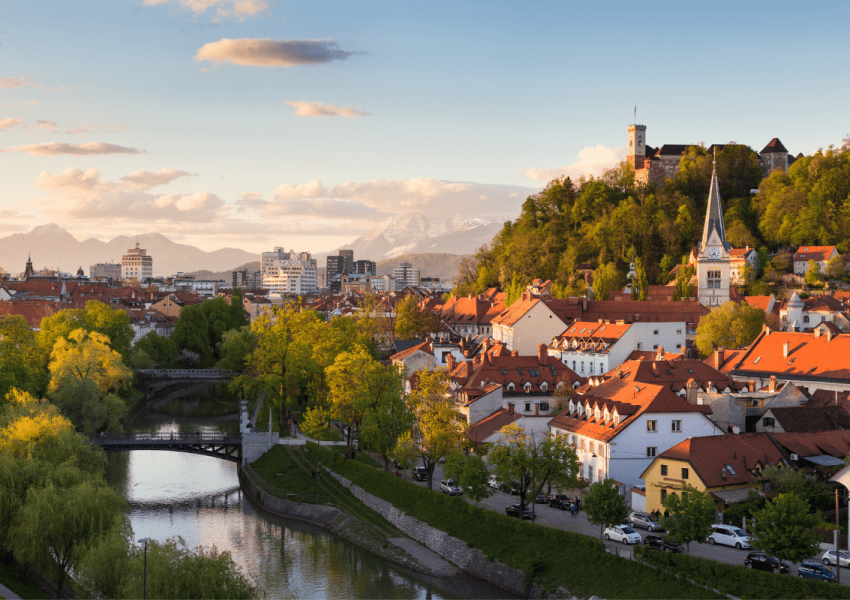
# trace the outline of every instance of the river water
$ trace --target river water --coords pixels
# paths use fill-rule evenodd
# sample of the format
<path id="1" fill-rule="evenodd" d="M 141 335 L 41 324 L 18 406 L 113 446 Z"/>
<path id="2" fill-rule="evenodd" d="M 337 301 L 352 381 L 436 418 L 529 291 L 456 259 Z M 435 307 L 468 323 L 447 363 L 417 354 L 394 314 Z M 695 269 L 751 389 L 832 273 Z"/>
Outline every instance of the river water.
<path id="1" fill-rule="evenodd" d="M 238 483 L 235 463 L 213 458 L 177 452 L 157 451 L 134 451 L 108 454 L 107 480 L 130 502 L 129 516 L 136 539 L 148 537 L 159 541 L 180 535 L 190 547 L 214 545 L 229 552 L 242 570 L 272 598 L 327 598 L 331 599 L 368 598 L 437 599 L 444 598 L 504 598 L 506 593 L 475 578 L 463 576 L 446 579 L 432 578 L 390 564 L 316 527 L 275 517 L 264 512 L 242 494 Z M 222 387 L 211 386 L 171 400 L 150 401 L 125 424 L 125 431 L 170 432 L 226 432 L 235 434 L 239 431 L 235 399 Z"/>

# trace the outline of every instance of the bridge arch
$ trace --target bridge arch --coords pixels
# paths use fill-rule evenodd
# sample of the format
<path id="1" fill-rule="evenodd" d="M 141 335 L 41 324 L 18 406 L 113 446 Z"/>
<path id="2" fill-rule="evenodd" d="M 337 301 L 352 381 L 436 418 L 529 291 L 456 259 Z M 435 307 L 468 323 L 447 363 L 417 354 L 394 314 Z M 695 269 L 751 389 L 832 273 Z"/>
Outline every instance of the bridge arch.
<path id="1" fill-rule="evenodd" d="M 241 462 L 242 450 L 242 436 L 238 434 L 234 435 L 217 433 L 212 434 L 204 433 L 197 434 L 149 433 L 114 433 L 97 435 L 90 438 L 92 443 L 101 447 L 106 452 L 120 452 L 138 450 L 151 450 L 180 452 L 208 456 L 237 463 Z"/>

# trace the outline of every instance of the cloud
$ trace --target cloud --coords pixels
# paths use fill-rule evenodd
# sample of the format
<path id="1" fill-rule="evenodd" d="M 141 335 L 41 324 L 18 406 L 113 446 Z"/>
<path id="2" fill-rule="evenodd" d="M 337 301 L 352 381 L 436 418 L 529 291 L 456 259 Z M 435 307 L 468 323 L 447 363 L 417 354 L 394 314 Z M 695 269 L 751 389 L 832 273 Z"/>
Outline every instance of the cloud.
<path id="1" fill-rule="evenodd" d="M 0 151 L 16 151 L 25 152 L 32 155 L 44 156 L 67 155 L 82 156 L 108 154 L 139 154 L 144 152 L 134 148 L 99 142 L 89 142 L 82 144 L 74 144 L 54 142 L 48 142 L 46 143 L 27 145 L 10 148 L 0 149 Z"/>
<path id="2" fill-rule="evenodd" d="M 367 115 L 370 113 L 361 112 L 351 108 L 345 108 L 329 104 L 317 102 L 300 101 L 296 102 L 290 101 L 286 102 L 297 109 L 293 116 L 301 116 L 322 117 L 327 116 L 358 117 Z"/>
<path id="3" fill-rule="evenodd" d="M 42 85 L 34 82 L 24 76 L 19 77 L 0 77 L 0 90 L 22 87 L 42 87 Z"/>
<path id="4" fill-rule="evenodd" d="M 92 125 L 84 123 L 75 123 L 63 133 L 70 134 L 87 133 L 96 128 L 108 133 L 121 132 L 127 129 L 125 125 L 118 123 L 110 125 Z"/>
<path id="5" fill-rule="evenodd" d="M 59 129 L 58 124 L 54 122 L 45 120 L 39 120 L 33 125 L 24 125 L 23 127 L 28 133 L 32 133 L 33 130 L 43 129 L 47 130 L 52 133 L 57 133 Z"/>
<path id="6" fill-rule="evenodd" d="M 76 197 L 94 198 L 104 193 L 117 189 L 117 185 L 102 180 L 99 171 L 93 167 L 83 172 L 80 168 L 69 168 L 61 173 L 53 175 L 46 171 L 40 174 L 34 183 L 35 187 L 47 190 L 56 190 L 69 196 Z"/>
<path id="7" fill-rule="evenodd" d="M 606 170 L 616 166 L 625 159 L 625 148 L 608 148 L 599 143 L 597 146 L 587 146 L 578 153 L 579 160 L 573 164 L 561 167 L 543 169 L 539 168 L 527 168 L 523 172 L 528 178 L 537 181 L 547 182 L 559 177 L 568 176 L 574 179 L 584 176 L 599 176 Z"/>
<path id="8" fill-rule="evenodd" d="M 325 197 L 328 192 L 327 188 L 316 178 L 305 184 L 293 185 L 283 184 L 274 189 L 276 198 L 286 200 L 300 198 L 318 198 Z"/>
<path id="9" fill-rule="evenodd" d="M 0 121 L 0 132 L 10 129 L 19 125 L 24 122 L 20 119 L 14 118 L 7 118 Z"/>
<path id="10" fill-rule="evenodd" d="M 217 42 L 207 43 L 199 49 L 195 57 L 196 62 L 207 61 L 218 64 L 229 63 L 250 66 L 277 67 L 292 67 L 307 64 L 322 64 L 337 60 L 344 60 L 357 52 L 342 51 L 333 40 L 283 40 L 261 39 L 230 39 L 224 38 Z"/>
<path id="11" fill-rule="evenodd" d="M 211 8 L 215 8 L 214 23 L 229 19 L 235 19 L 241 22 L 247 17 L 256 17 L 268 11 L 270 7 L 269 3 L 264 0 L 145 0 L 144 5 L 149 6 L 176 3 L 184 10 L 192 12 L 196 16 L 202 14 Z"/>
<path id="12" fill-rule="evenodd" d="M 80 124 L 75 124 L 71 127 L 64 132 L 67 134 L 88 133 L 92 128 L 92 126 L 88 124 L 82 123 Z"/>
<path id="13" fill-rule="evenodd" d="M 198 176 L 196 174 L 165 167 L 158 173 L 146 170 L 139 170 L 121 178 L 124 183 L 126 188 L 140 190 L 148 190 L 158 186 L 165 185 L 183 177 L 187 177 Z"/>

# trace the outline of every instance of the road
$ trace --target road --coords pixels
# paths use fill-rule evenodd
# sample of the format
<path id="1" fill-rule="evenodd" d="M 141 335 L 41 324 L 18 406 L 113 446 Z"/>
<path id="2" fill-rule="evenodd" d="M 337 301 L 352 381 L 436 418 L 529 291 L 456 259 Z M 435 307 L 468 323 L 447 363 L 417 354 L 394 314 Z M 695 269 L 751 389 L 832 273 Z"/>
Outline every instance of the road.
<path id="1" fill-rule="evenodd" d="M 600 527 L 589 523 L 583 510 L 575 518 L 568 512 L 541 504 L 533 504 L 536 516 L 535 523 L 591 536 L 598 539 L 600 535 Z M 730 564 L 744 565 L 744 559 L 751 550 L 741 550 L 731 547 L 692 542 L 689 549 L 691 556 L 708 559 Z M 480 507 L 504 513 L 506 506 L 520 502 L 518 496 L 496 491 L 493 495 L 479 503 Z M 613 552 L 631 558 L 631 546 L 619 542 L 609 541 L 604 545 Z M 439 491 L 442 477 L 441 465 L 436 466 L 433 481 L 433 488 Z M 840 580 L 843 585 L 850 585 L 850 569 L 841 567 Z M 635 528 L 642 538 L 649 532 Z M 792 575 L 797 575 L 796 564 L 791 570 Z M 414 482 L 425 487 L 427 482 Z M 816 557 L 819 562 L 822 553 Z M 474 502 L 464 497 L 468 503 Z M 835 571 L 835 566 L 829 568 Z"/>

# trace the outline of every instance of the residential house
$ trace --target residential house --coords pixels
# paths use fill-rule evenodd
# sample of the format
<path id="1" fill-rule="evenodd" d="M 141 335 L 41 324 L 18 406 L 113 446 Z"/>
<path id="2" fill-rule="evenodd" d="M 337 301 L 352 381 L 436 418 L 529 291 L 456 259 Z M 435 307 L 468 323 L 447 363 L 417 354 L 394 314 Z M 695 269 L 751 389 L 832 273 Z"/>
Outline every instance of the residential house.
<path id="1" fill-rule="evenodd" d="M 832 296 L 824 295 L 818 295 L 802 300 L 795 290 L 790 299 L 781 303 L 778 309 L 780 328 L 785 331 L 807 331 L 822 323 L 834 323 L 839 329 L 846 327 L 847 319 L 844 313 L 850 310 L 850 305 Z"/>
<path id="2" fill-rule="evenodd" d="M 517 351 L 520 356 L 533 356 L 536 352 L 539 344 L 548 342 L 567 328 L 565 322 L 554 313 L 547 302 L 540 298 L 534 298 L 530 292 L 524 292 L 519 300 L 492 319 L 493 332 L 492 336 L 497 342 L 501 342 L 511 351 Z"/>
<path id="3" fill-rule="evenodd" d="M 800 246 L 794 255 L 793 260 L 793 271 L 795 275 L 804 275 L 808 269 L 808 262 L 813 260 L 819 265 L 821 273 L 825 273 L 829 260 L 838 255 L 835 246 Z"/>
<path id="4" fill-rule="evenodd" d="M 745 264 L 749 266 L 754 276 L 758 268 L 758 256 L 756 250 L 748 246 L 743 249 L 737 249 L 731 248 L 729 252 L 730 278 L 733 284 L 739 285 L 745 283 L 743 279 Z"/>
<path id="5" fill-rule="evenodd" d="M 552 435 L 564 435 L 575 448 L 582 466 L 582 474 L 591 482 L 612 478 L 629 486 L 641 484 L 639 475 L 661 453 L 692 436 L 723 435 L 722 431 L 710 419 L 711 409 L 706 405 L 691 404 L 664 386 L 615 380 L 584 395 L 571 397 L 567 407 L 548 423 Z"/>
<path id="6" fill-rule="evenodd" d="M 526 435 L 537 440 L 542 440 L 549 435 L 547 424 L 550 418 L 549 416 L 531 415 L 526 415 L 505 409 L 500 410 L 470 426 L 467 431 L 467 437 L 475 446 L 486 443 L 493 444 L 504 440 L 503 428 L 510 424 L 515 424 L 522 428 Z"/>

